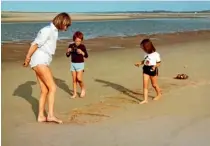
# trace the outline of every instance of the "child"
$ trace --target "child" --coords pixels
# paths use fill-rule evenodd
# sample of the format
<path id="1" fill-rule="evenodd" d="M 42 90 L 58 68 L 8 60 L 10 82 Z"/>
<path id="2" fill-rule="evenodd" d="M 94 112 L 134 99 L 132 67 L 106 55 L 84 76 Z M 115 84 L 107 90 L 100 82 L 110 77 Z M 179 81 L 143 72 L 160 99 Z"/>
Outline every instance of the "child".
<path id="1" fill-rule="evenodd" d="M 144 39 L 140 44 L 140 46 L 146 54 L 144 57 L 144 60 L 135 64 L 135 66 L 139 67 L 140 65 L 144 65 L 143 68 L 143 87 L 144 99 L 140 104 L 148 103 L 148 90 L 149 78 L 151 81 L 152 85 L 155 90 L 157 94 L 157 96 L 152 100 L 157 100 L 160 98 L 161 94 L 160 88 L 159 87 L 157 83 L 158 69 L 158 68 L 160 65 L 161 61 L 160 56 L 158 52 L 156 52 L 156 50 L 152 43 L 149 39 Z"/>
<path id="2" fill-rule="evenodd" d="M 70 16 L 66 13 L 60 13 L 55 17 L 49 25 L 43 28 L 39 31 L 37 36 L 35 40 L 32 43 L 30 48 L 29 49 L 24 62 L 23 66 L 26 67 L 30 64 L 31 68 L 34 70 L 41 89 L 41 93 L 39 103 L 39 108 L 38 119 L 37 117 L 38 122 L 51 122 L 62 123 L 62 121 L 56 117 L 55 118 L 54 111 L 54 100 L 56 89 L 56 84 L 55 84 L 51 70 L 49 66 L 52 60 L 52 56 L 55 54 L 57 38 L 58 38 L 58 31 L 66 31 L 71 24 L 71 20 Z M 45 117 L 44 113 L 46 102 L 48 102 L 48 110 L 49 110 L 47 118 Z"/>
<path id="3" fill-rule="evenodd" d="M 84 65 L 84 58 L 88 58 L 88 54 L 86 48 L 84 44 L 82 44 L 83 38 L 83 33 L 79 31 L 78 31 L 73 35 L 73 39 L 74 43 L 69 45 L 68 49 L 67 50 L 66 55 L 67 57 L 71 56 L 71 69 L 70 69 L 72 73 L 73 83 L 73 96 L 70 98 L 76 98 L 77 94 L 77 82 L 78 82 L 81 88 L 81 92 L 80 96 L 81 98 L 85 96 L 85 90 L 84 83 L 82 77 L 83 79 Z"/>

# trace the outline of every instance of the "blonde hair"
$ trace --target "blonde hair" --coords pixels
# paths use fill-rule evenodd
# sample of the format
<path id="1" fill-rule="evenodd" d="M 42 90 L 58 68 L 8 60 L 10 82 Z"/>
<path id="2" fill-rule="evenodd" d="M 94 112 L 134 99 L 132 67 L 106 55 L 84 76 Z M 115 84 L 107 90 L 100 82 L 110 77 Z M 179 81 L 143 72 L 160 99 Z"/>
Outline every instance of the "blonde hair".
<path id="1" fill-rule="evenodd" d="M 69 27 L 71 24 L 71 17 L 66 13 L 64 12 L 59 14 L 55 17 L 54 17 L 53 21 L 52 21 L 55 26 L 58 30 L 61 30 L 65 27 L 63 26 Z"/>

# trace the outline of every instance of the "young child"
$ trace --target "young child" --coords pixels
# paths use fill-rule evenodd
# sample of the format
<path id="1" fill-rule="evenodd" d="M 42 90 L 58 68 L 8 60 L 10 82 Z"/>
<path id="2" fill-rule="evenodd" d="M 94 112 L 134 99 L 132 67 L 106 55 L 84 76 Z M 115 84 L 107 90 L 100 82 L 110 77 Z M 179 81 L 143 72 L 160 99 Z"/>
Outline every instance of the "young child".
<path id="1" fill-rule="evenodd" d="M 84 62 L 84 58 L 88 58 L 88 54 L 86 48 L 84 44 L 82 44 L 83 38 L 84 37 L 82 32 L 78 31 L 74 33 L 73 38 L 74 43 L 70 44 L 67 50 L 66 55 L 68 57 L 72 56 L 71 57 L 71 69 L 70 69 L 72 73 L 73 83 L 73 96 L 70 98 L 76 98 L 77 94 L 77 82 L 78 82 L 81 88 L 81 92 L 80 96 L 81 98 L 85 96 L 85 90 L 83 78 L 84 66 L 85 66 Z"/>
<path id="2" fill-rule="evenodd" d="M 156 52 L 156 50 L 152 43 L 149 39 L 144 39 L 140 44 L 140 46 L 146 54 L 141 62 L 136 63 L 135 66 L 139 67 L 140 65 L 144 65 L 143 68 L 143 87 L 144 99 L 140 104 L 148 103 L 148 90 L 149 78 L 151 81 L 152 85 L 155 90 L 157 94 L 157 96 L 152 100 L 157 100 L 160 98 L 161 94 L 160 88 L 159 87 L 157 83 L 158 69 L 158 68 L 160 65 L 161 61 L 160 56 L 158 52 Z"/>
<path id="3" fill-rule="evenodd" d="M 26 67 L 30 64 L 31 68 L 35 71 L 36 77 L 39 84 L 40 85 L 41 93 L 39 101 L 39 109 L 38 116 L 37 118 L 38 122 L 51 122 L 62 123 L 62 121 L 56 117 L 55 118 L 54 111 L 54 101 L 56 89 L 56 86 L 51 69 L 50 70 L 49 66 L 52 61 L 53 55 L 55 54 L 58 35 L 58 31 L 65 31 L 70 27 L 71 23 L 71 17 L 66 13 L 61 13 L 54 17 L 54 18 L 51 23 L 47 26 L 42 28 L 38 33 L 37 36 L 33 42 L 32 42 L 27 54 L 25 58 L 24 65 L 22 66 Z M 45 106 L 48 101 L 48 112 L 49 110 L 47 117 L 44 116 Z"/>

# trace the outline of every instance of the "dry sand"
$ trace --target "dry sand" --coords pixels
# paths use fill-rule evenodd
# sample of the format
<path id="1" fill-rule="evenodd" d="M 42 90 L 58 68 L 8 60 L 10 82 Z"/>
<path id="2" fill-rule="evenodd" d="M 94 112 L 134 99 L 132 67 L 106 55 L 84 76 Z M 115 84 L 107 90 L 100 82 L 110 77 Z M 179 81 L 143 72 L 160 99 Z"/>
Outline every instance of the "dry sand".
<path id="1" fill-rule="evenodd" d="M 72 20 L 77 21 L 91 21 L 106 20 L 110 20 L 129 19 L 134 19 L 153 18 L 199 18 L 204 17 L 204 18 L 208 17 L 209 18 L 210 17 L 210 13 L 196 13 L 198 14 L 192 13 L 114 13 L 110 14 L 104 13 L 70 13 Z M 59 13 L 41 13 L 19 12 L 9 12 L 3 11 L 1 15 L 2 15 L 2 22 L 22 22 L 27 21 L 25 22 L 44 21 L 50 21 Z"/>
<path id="2" fill-rule="evenodd" d="M 160 70 L 159 83 L 163 91 L 163 96 L 161 100 L 157 101 L 151 101 L 145 105 L 140 105 L 136 102 L 142 98 L 142 79 L 141 68 L 134 67 L 133 63 L 141 59 L 143 54 L 138 47 L 139 40 L 146 36 L 141 35 L 134 37 L 99 38 L 85 41 L 88 47 L 90 56 L 86 63 L 85 77 L 85 81 L 87 88 L 87 97 L 83 99 L 69 99 L 72 87 L 71 82 L 71 75 L 69 71 L 69 62 L 64 53 L 67 44 L 66 40 L 59 42 L 57 52 L 55 56 L 51 67 L 58 87 L 56 95 L 56 101 L 55 108 L 58 116 L 64 120 L 65 124 L 61 125 L 49 124 L 40 124 L 36 123 L 36 117 L 39 93 L 40 93 L 34 74 L 31 70 L 21 67 L 24 55 L 30 42 L 21 42 L 24 44 L 17 44 L 11 43 L 2 45 L 2 145 L 7 146 L 20 146 L 24 145 L 37 146 L 70 146 L 132 146 L 137 146 L 141 145 L 148 146 L 208 146 L 210 142 L 209 138 L 210 132 L 210 105 L 209 91 L 210 87 L 210 70 L 208 67 L 210 39 L 210 31 L 200 31 L 198 32 L 192 32 L 168 34 L 161 34 L 149 36 L 154 42 L 162 58 L 162 64 Z M 188 74 L 190 78 L 184 81 L 176 80 L 171 78 L 178 73 L 184 73 Z M 151 88 L 150 96 L 155 96 L 154 92 Z"/>

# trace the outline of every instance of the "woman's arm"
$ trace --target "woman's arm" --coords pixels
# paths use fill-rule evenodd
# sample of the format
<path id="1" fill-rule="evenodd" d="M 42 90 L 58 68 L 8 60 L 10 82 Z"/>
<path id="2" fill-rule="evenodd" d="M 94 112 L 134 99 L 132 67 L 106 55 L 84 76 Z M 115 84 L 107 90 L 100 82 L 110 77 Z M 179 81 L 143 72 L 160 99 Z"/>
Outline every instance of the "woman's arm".
<path id="1" fill-rule="evenodd" d="M 31 59 L 31 57 L 35 51 L 36 51 L 38 47 L 40 47 L 45 44 L 48 38 L 49 38 L 50 32 L 50 28 L 46 27 L 44 28 L 43 28 L 38 32 L 37 36 L 33 42 L 31 43 L 31 47 L 29 49 L 24 62 L 24 67 L 27 67 Z"/>
<path id="2" fill-rule="evenodd" d="M 31 59 L 31 57 L 36 50 L 37 50 L 38 46 L 39 45 L 35 44 L 33 46 L 32 44 L 28 51 L 24 62 L 24 66 L 27 67 Z"/>

